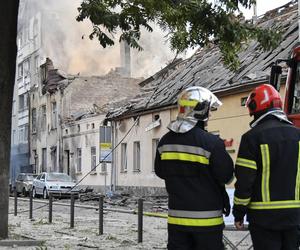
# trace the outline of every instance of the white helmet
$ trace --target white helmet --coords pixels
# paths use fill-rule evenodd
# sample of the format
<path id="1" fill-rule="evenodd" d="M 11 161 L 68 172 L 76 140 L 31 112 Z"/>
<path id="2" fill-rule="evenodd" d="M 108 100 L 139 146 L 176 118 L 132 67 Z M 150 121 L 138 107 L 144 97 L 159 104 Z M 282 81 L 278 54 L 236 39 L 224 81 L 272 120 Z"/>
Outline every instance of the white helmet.
<path id="1" fill-rule="evenodd" d="M 178 96 L 178 114 L 177 119 L 169 124 L 168 128 L 173 131 L 177 133 L 184 133 L 192 129 L 196 125 L 198 121 L 202 121 L 207 122 L 209 115 L 209 110 L 218 108 L 222 104 L 218 99 L 212 92 L 207 89 L 202 87 L 194 86 L 195 87 L 190 87 L 182 91 Z"/>

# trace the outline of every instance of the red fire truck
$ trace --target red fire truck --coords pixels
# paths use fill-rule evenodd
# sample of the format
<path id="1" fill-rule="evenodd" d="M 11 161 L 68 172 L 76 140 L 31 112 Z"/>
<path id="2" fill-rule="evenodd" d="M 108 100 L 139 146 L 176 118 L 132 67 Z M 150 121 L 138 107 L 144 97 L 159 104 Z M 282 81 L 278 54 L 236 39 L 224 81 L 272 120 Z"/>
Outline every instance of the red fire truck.
<path id="1" fill-rule="evenodd" d="M 300 127 L 300 46 L 298 46 L 293 49 L 291 58 L 286 60 L 284 59 L 276 61 L 275 65 L 273 65 L 271 69 L 270 84 L 274 86 L 278 91 L 280 88 L 280 77 L 282 73 L 282 67 L 278 63 L 282 62 L 286 62 L 288 67 L 288 71 L 285 88 L 286 88 L 284 102 L 284 110 L 288 116 L 289 119 L 293 122 L 295 126 Z"/>

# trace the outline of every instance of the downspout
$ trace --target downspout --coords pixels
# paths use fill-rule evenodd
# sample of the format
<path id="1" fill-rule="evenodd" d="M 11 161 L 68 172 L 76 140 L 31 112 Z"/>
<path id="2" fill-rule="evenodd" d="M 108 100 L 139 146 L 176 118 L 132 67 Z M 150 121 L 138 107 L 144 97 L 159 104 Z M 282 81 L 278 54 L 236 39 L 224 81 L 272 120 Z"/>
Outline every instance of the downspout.
<path id="1" fill-rule="evenodd" d="M 112 153 L 111 171 L 111 181 L 110 190 L 111 192 L 115 192 L 116 188 L 116 152 L 115 149 Z M 115 121 L 111 121 L 112 135 L 112 150 L 113 150 L 116 144 L 116 135 L 115 130 L 116 126 L 115 125 Z"/>

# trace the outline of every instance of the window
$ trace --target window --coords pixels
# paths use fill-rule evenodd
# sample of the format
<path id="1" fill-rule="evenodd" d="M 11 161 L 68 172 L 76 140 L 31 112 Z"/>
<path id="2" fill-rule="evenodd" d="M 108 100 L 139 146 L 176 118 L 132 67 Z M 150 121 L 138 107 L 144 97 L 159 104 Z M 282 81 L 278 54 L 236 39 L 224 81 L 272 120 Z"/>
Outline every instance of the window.
<path id="1" fill-rule="evenodd" d="M 27 109 L 28 109 L 28 104 L 29 106 L 28 99 L 28 95 L 26 92 L 25 94 L 19 95 L 19 111 L 23 111 Z"/>
<path id="2" fill-rule="evenodd" d="M 28 141 L 28 124 L 21 126 L 20 125 L 18 129 L 19 131 L 19 143 L 27 143 Z"/>
<path id="3" fill-rule="evenodd" d="M 95 170 L 96 166 L 96 147 L 92 146 L 94 147 L 91 147 L 91 170 Z"/>
<path id="4" fill-rule="evenodd" d="M 34 66 L 35 68 L 34 69 L 35 73 L 38 73 L 39 65 L 39 56 L 35 56 L 34 61 Z"/>
<path id="5" fill-rule="evenodd" d="M 152 171 L 154 171 L 154 167 L 156 152 L 159 141 L 159 139 L 152 139 Z"/>
<path id="6" fill-rule="evenodd" d="M 24 95 L 19 95 L 19 111 L 23 111 L 25 107 L 25 104 Z"/>
<path id="7" fill-rule="evenodd" d="M 45 131 L 46 129 L 46 124 L 47 120 L 46 117 L 47 119 L 46 114 L 46 105 L 43 105 L 41 108 L 41 125 L 42 131 Z"/>
<path id="8" fill-rule="evenodd" d="M 47 166 L 46 168 L 47 162 L 47 155 L 46 148 L 42 148 L 42 164 L 41 168 L 42 172 L 46 172 L 47 170 Z"/>
<path id="9" fill-rule="evenodd" d="M 30 60 L 29 58 L 25 60 L 24 59 L 23 66 L 23 73 L 25 77 L 30 75 Z"/>
<path id="10" fill-rule="evenodd" d="M 82 152 L 81 148 L 77 148 L 77 171 L 79 174 L 82 170 Z"/>
<path id="11" fill-rule="evenodd" d="M 247 97 L 242 97 L 241 100 L 241 106 L 245 107 L 247 99 Z"/>
<path id="12" fill-rule="evenodd" d="M 126 172 L 127 170 L 127 143 L 122 143 L 121 146 L 121 172 Z"/>
<path id="13" fill-rule="evenodd" d="M 58 128 L 57 127 L 57 107 L 56 102 L 53 102 L 52 105 L 52 119 L 51 123 L 52 129 Z"/>
<path id="14" fill-rule="evenodd" d="M 95 128 L 95 124 L 93 122 L 91 125 L 92 130 L 93 129 Z"/>
<path id="15" fill-rule="evenodd" d="M 24 77 L 23 76 L 23 66 L 21 62 L 19 65 L 18 63 L 18 78 Z"/>
<path id="16" fill-rule="evenodd" d="M 109 126 L 101 126 L 100 129 L 100 160 L 102 161 L 111 162 L 112 158 L 111 154 L 110 153 L 112 147 L 111 138 L 111 127 Z"/>
<path id="17" fill-rule="evenodd" d="M 135 172 L 139 172 L 140 170 L 140 143 L 139 141 L 135 141 L 133 147 L 134 145 L 133 151 L 134 149 L 133 156 L 133 161 L 134 159 L 133 166 L 133 171 Z"/>
<path id="18" fill-rule="evenodd" d="M 77 131 L 79 134 L 80 130 L 80 125 L 77 125 Z"/>
<path id="19" fill-rule="evenodd" d="M 52 167 L 52 171 L 56 172 L 57 170 L 57 148 L 58 147 L 54 146 L 52 147 L 51 148 L 51 159 Z"/>
<path id="20" fill-rule="evenodd" d="M 37 129 L 36 124 L 36 108 L 33 108 L 32 111 L 32 133 L 36 133 L 36 127 Z"/>

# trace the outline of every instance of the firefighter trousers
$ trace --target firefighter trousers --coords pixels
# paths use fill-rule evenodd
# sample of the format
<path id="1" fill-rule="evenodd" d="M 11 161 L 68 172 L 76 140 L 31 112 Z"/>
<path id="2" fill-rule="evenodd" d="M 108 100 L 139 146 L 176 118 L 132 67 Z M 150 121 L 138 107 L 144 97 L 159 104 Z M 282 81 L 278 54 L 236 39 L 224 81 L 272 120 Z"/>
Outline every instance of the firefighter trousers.
<path id="1" fill-rule="evenodd" d="M 206 232 L 190 232 L 182 231 L 168 227 L 168 250 L 224 250 L 224 245 L 222 240 L 223 236 L 223 232 L 222 230 Z"/>
<path id="2" fill-rule="evenodd" d="M 249 228 L 253 244 L 253 246 L 254 250 L 298 250 L 299 248 L 299 227 L 297 226 L 292 227 L 288 229 L 282 230 L 275 230 L 263 228 L 259 226 L 255 225 L 249 225 Z"/>

